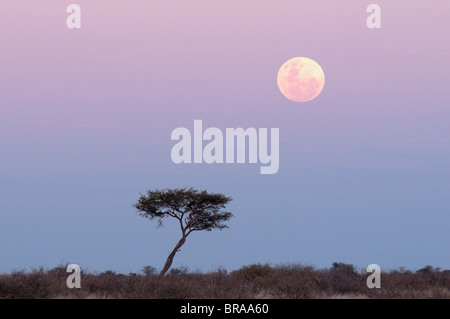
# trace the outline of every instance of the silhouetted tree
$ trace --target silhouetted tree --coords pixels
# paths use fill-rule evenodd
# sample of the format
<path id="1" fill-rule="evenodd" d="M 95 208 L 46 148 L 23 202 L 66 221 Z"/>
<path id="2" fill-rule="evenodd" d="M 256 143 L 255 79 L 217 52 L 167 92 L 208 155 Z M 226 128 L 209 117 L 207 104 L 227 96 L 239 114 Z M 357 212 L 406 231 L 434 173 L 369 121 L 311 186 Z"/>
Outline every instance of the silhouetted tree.
<path id="1" fill-rule="evenodd" d="M 334 262 L 333 261 L 331 270 L 335 272 L 337 272 L 345 274 L 354 274 L 356 271 L 355 266 L 351 264 L 347 264 L 340 262 Z"/>
<path id="2" fill-rule="evenodd" d="M 171 266 L 175 255 L 180 249 L 181 246 L 185 243 L 186 239 L 192 232 L 205 230 L 210 231 L 213 229 L 223 229 L 229 227 L 223 223 L 228 220 L 233 216 L 231 212 L 222 211 L 233 198 L 217 193 L 209 193 L 205 190 L 199 191 L 192 188 L 177 188 L 175 189 L 166 189 L 162 190 L 148 191 L 146 195 L 141 195 L 138 201 L 134 206 L 138 210 L 139 215 L 151 219 L 157 219 L 159 226 L 162 226 L 163 219 L 167 217 L 171 217 L 178 220 L 182 234 L 181 238 L 173 250 L 169 255 L 163 268 L 160 273 L 161 276 L 165 274 Z"/>
<path id="3" fill-rule="evenodd" d="M 142 272 L 143 274 L 147 276 L 155 274 L 156 270 L 156 268 L 152 266 L 148 265 L 147 265 L 143 267 Z"/>

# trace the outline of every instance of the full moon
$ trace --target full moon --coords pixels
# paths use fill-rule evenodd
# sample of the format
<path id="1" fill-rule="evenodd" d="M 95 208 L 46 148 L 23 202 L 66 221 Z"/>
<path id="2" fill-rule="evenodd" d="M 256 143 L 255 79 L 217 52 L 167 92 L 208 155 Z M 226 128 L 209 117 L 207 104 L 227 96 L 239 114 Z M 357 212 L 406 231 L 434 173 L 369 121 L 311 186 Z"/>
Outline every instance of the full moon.
<path id="1" fill-rule="evenodd" d="M 319 64 L 310 58 L 302 57 L 295 57 L 285 62 L 279 70 L 277 78 L 277 83 L 280 90 L 283 95 L 290 100 L 297 102 L 307 102 L 316 98 L 321 92 L 324 86 L 325 80 L 324 72 Z"/>

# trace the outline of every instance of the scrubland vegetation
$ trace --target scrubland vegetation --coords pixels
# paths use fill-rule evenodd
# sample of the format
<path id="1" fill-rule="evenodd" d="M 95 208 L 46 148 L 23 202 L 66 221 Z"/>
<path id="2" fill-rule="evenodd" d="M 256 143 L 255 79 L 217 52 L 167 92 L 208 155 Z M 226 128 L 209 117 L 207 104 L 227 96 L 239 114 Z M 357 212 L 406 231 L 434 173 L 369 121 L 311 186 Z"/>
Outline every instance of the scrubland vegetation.
<path id="1" fill-rule="evenodd" d="M 416 271 L 401 269 L 383 272 L 381 276 L 381 289 L 369 289 L 366 285 L 368 274 L 363 270 L 356 269 L 353 265 L 341 263 L 333 263 L 332 267 L 325 269 L 315 269 L 314 267 L 297 264 L 286 264 L 273 266 L 265 264 L 252 264 L 231 272 L 221 269 L 210 273 L 192 272 L 185 268 L 172 268 L 166 276 L 158 276 L 155 267 L 145 266 L 140 274 L 117 274 L 111 270 L 101 273 L 82 273 L 81 289 L 68 289 L 66 283 L 68 274 L 64 265 L 58 266 L 52 269 L 33 269 L 29 271 L 16 271 L 6 274 L 0 274 L 0 299 L 31 298 L 45 299 L 50 298 L 122 298 L 170 299 L 175 298 L 225 298 L 252 299 L 279 298 L 283 299 L 314 298 L 436 298 L 450 299 L 450 271 L 428 266 Z"/>

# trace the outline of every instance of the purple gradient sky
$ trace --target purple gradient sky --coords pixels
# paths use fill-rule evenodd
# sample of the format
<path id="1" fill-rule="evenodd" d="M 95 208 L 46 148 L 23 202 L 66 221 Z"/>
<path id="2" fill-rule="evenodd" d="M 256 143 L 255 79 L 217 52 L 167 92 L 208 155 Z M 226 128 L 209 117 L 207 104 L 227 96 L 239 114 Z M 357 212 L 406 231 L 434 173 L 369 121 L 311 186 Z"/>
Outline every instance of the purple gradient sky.
<path id="1" fill-rule="evenodd" d="M 175 223 L 161 229 L 136 215 L 132 207 L 139 194 L 150 188 L 189 186 L 225 193 L 235 198 L 230 208 L 236 216 L 227 231 L 193 235 L 173 264 L 208 270 L 222 265 L 230 270 L 252 262 L 301 262 L 326 267 L 339 260 L 363 267 L 375 262 L 383 268 L 437 266 L 450 269 L 450 125 L 450 2 L 445 0 L 415 1 L 244 1 L 98 1 L 3 0 L 0 4 L 0 256 L 0 272 L 16 268 L 43 265 L 49 268 L 64 260 L 95 270 L 139 271 L 144 264 L 160 267 L 179 236 Z M 280 171 L 272 176 L 259 175 L 259 165 L 174 165 L 170 158 L 170 134 L 177 126 L 192 128 L 194 119 L 202 119 L 205 127 L 280 127 Z M 315 59 L 325 71 L 325 88 L 316 100 L 302 104 L 289 101 L 277 90 L 276 79 L 278 69 L 286 60 L 299 55 Z M 76 3 L 82 7 L 82 30 L 69 30 L 65 25 L 67 4 Z M 373 31 L 366 27 L 366 6 L 373 2 L 382 6 L 382 29 Z"/>

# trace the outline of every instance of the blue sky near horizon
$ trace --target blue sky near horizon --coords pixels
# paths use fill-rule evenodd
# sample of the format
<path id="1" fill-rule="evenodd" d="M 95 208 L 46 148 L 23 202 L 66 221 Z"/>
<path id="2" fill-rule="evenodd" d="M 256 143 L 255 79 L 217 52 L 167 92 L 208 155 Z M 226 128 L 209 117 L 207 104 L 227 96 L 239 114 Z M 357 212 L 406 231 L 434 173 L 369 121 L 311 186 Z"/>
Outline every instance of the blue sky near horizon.
<path id="1" fill-rule="evenodd" d="M 235 214 L 227 230 L 192 234 L 174 260 L 174 265 L 209 271 L 222 267 L 230 270 L 252 263 L 302 263 L 324 268 L 339 260 L 362 268 L 374 263 L 385 269 L 405 268 L 418 269 L 428 264 L 450 270 L 450 41 L 449 1 L 373 1 L 382 7 L 382 29 L 373 30 L 366 28 L 366 6 L 372 2 L 298 1 L 250 1 L 243 4 L 237 1 L 195 2 L 130 0 L 125 7 L 122 0 L 74 1 L 82 7 L 82 30 L 68 30 L 65 25 L 65 3 L 4 0 L 0 6 L 0 110 L 0 272 L 39 266 L 50 268 L 66 261 L 93 271 L 139 272 L 145 264 L 160 268 L 180 237 L 177 223 L 167 220 L 164 229 L 138 215 L 132 205 L 148 189 L 190 186 L 234 197 L 228 209 Z M 192 128 L 195 119 L 203 120 L 204 127 L 280 128 L 280 169 L 276 175 L 259 175 L 259 164 L 174 164 L 171 159 L 171 131 L 178 127 Z M 283 97 L 276 84 L 276 75 L 283 62 L 298 55 L 315 59 L 325 71 L 325 88 L 318 98 L 308 103 L 294 103 Z"/>

